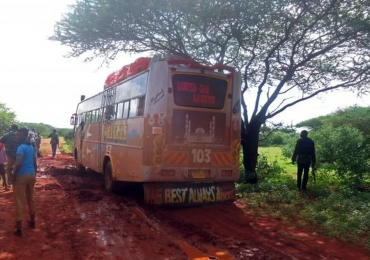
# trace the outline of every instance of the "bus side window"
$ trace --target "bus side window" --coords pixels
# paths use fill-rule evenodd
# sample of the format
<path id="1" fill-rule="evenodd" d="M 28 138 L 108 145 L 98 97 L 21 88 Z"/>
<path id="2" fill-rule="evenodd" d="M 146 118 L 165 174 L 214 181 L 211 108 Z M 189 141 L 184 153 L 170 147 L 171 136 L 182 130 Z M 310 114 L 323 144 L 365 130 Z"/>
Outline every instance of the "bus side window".
<path id="1" fill-rule="evenodd" d="M 104 118 L 105 116 L 105 121 L 109 121 L 114 119 L 115 117 L 115 110 L 116 106 L 114 105 L 110 105 L 105 108 Z"/>
<path id="2" fill-rule="evenodd" d="M 143 116 L 144 114 L 145 98 L 145 96 L 141 97 L 139 97 L 138 100 L 139 101 L 138 106 L 137 116 Z"/>
<path id="3" fill-rule="evenodd" d="M 144 73 L 136 77 L 131 80 L 131 98 L 137 97 L 138 96 L 145 95 L 147 83 L 148 73 Z"/>
<path id="4" fill-rule="evenodd" d="M 91 122 L 91 111 L 87 112 L 86 113 L 86 120 L 85 121 L 87 124 Z"/>
<path id="5" fill-rule="evenodd" d="M 123 116 L 123 102 L 119 103 L 117 105 L 116 117 L 117 119 L 121 119 Z"/>
<path id="6" fill-rule="evenodd" d="M 124 101 L 123 117 L 124 118 L 126 119 L 128 117 L 129 107 L 130 101 L 126 101 L 125 103 Z"/>
<path id="7" fill-rule="evenodd" d="M 129 116 L 130 118 L 135 117 L 137 116 L 138 106 L 138 99 L 133 99 L 129 102 L 132 102 L 130 103 Z"/>
<path id="8" fill-rule="evenodd" d="M 97 120 L 98 122 L 102 121 L 102 109 L 98 109 L 97 112 Z"/>
<path id="9" fill-rule="evenodd" d="M 83 131 L 86 119 L 86 113 L 81 113 L 79 117 L 79 123 L 80 121 L 79 125 Z"/>
<path id="10" fill-rule="evenodd" d="M 96 118 L 96 112 L 97 112 L 95 109 L 93 112 L 92 110 L 92 115 L 91 122 L 94 123 L 97 121 Z"/>

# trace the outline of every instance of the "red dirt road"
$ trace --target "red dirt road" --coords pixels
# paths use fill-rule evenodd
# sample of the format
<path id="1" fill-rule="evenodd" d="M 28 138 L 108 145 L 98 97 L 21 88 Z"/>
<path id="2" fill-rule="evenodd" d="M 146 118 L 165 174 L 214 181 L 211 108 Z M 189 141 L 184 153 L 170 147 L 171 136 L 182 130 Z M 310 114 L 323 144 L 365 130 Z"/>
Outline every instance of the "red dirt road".
<path id="1" fill-rule="evenodd" d="M 243 210 L 243 206 L 239 203 L 199 207 L 173 209 L 148 207 L 140 203 L 140 197 L 125 194 L 117 195 L 108 194 L 102 188 L 101 176 L 89 172 L 83 175 L 78 174 L 73 164 L 73 158 L 60 154 L 58 159 L 44 158 L 39 161 L 40 169 L 36 183 L 37 227 L 34 231 L 26 227 L 26 206 L 25 211 L 24 236 L 20 238 L 14 236 L 13 203 L 12 192 L 0 192 L 0 259 L 122 259 L 126 260 L 137 259 L 218 259 L 222 260 L 231 259 L 351 259 L 355 260 L 370 259 L 368 251 L 345 244 L 326 240 L 319 236 L 284 226 L 278 221 L 260 217 L 253 217 Z"/>

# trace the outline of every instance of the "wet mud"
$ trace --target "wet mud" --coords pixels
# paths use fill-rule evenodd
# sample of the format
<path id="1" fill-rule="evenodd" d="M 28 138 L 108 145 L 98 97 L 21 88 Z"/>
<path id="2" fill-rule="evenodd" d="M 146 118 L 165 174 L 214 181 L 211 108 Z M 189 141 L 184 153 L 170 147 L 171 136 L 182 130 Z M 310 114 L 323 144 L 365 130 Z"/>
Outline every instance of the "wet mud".
<path id="1" fill-rule="evenodd" d="M 142 189 L 138 187 L 131 188 L 128 193 L 110 194 L 104 191 L 102 183 L 103 179 L 101 175 L 91 172 L 80 174 L 75 167 L 73 158 L 59 154 L 57 159 L 53 159 L 49 156 L 39 159 L 39 171 L 36 184 L 37 226 L 34 231 L 26 226 L 27 216 L 26 206 L 24 209 L 24 234 L 21 238 L 13 236 L 14 226 L 14 212 L 12 192 L 0 192 L 0 259 L 154 259 L 217 259 L 221 260 L 234 259 L 369 259 L 369 252 L 352 244 L 346 244 L 328 240 L 308 231 L 287 227 L 278 221 L 262 217 L 255 217 L 246 211 L 241 203 L 222 204 L 209 206 L 168 208 L 147 206 L 142 203 Z"/>

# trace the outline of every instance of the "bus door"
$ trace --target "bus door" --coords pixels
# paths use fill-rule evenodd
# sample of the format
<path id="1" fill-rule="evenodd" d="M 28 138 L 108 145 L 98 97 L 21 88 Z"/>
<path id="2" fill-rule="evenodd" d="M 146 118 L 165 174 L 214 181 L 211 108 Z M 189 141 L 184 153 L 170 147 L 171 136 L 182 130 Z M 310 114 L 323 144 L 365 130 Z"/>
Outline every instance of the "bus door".
<path id="1" fill-rule="evenodd" d="M 111 149 L 111 145 L 106 143 L 105 136 L 104 137 L 105 132 L 105 128 L 110 125 L 111 125 L 112 120 L 116 119 L 115 118 L 115 112 L 116 106 L 115 108 L 116 94 L 116 87 L 112 87 L 114 88 L 109 88 L 107 89 L 103 92 L 101 110 L 101 117 L 99 123 L 99 139 L 100 143 L 98 160 L 99 168 L 100 169 L 102 169 L 102 174 L 104 171 L 103 166 L 104 156 L 110 153 Z"/>

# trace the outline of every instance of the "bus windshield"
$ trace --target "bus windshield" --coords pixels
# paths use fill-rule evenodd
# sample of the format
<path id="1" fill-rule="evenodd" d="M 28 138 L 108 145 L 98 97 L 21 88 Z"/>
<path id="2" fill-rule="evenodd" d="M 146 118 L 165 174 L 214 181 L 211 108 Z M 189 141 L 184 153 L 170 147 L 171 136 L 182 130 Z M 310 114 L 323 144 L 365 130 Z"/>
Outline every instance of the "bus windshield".
<path id="1" fill-rule="evenodd" d="M 213 109 L 221 109 L 224 107 L 225 97 L 227 92 L 228 82 L 226 79 L 222 79 L 206 75 L 182 74 L 174 74 L 172 77 L 174 93 L 175 104 L 179 106 L 194 107 Z"/>

